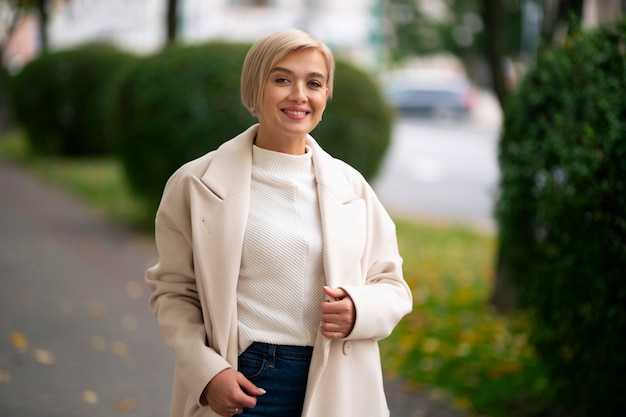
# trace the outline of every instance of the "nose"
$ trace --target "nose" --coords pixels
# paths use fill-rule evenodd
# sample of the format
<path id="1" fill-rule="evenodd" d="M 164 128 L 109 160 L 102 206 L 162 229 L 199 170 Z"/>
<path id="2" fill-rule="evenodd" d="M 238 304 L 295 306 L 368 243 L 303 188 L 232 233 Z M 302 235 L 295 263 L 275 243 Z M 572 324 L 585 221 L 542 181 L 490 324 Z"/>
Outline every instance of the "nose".
<path id="1" fill-rule="evenodd" d="M 289 97 L 290 100 L 298 102 L 302 102 L 307 100 L 307 97 L 305 91 L 305 86 L 301 83 L 294 83 L 291 89 Z"/>

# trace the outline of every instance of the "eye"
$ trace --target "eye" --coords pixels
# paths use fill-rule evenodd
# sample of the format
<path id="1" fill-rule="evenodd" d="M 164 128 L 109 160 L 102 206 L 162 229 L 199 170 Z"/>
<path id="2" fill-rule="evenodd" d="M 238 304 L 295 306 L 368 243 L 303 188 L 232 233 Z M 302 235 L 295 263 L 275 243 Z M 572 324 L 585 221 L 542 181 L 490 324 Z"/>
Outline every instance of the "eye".
<path id="1" fill-rule="evenodd" d="M 309 85 L 314 88 L 320 88 L 324 85 L 319 81 L 317 80 L 313 80 L 309 82 Z"/>
<path id="2" fill-rule="evenodd" d="M 280 76 L 282 77 L 276 77 L 275 82 L 278 84 L 285 84 L 289 82 L 288 78 Z"/>

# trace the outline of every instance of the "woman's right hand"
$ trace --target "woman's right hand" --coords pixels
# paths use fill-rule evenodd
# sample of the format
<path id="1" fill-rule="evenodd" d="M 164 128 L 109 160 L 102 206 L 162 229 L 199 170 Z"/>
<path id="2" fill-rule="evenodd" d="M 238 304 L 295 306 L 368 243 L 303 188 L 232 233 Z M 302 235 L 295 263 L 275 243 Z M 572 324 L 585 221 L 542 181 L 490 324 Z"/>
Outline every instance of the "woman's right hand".
<path id="1" fill-rule="evenodd" d="M 256 397 L 265 394 L 265 390 L 256 386 L 241 373 L 231 368 L 227 368 L 215 376 L 207 385 L 204 391 L 204 395 L 209 405 L 213 411 L 222 416 L 229 416 L 242 413 L 243 408 L 253 408 L 256 404 Z"/>

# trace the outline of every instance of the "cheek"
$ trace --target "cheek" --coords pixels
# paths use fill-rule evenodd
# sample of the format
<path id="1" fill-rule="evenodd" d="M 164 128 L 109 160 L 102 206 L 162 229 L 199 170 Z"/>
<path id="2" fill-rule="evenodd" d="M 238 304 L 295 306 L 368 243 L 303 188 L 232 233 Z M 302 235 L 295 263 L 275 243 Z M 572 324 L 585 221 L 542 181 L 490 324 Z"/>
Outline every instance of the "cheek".
<path id="1" fill-rule="evenodd" d="M 318 111 L 320 114 L 323 113 L 326 107 L 327 103 L 326 99 L 321 99 L 317 107 L 318 107 Z"/>

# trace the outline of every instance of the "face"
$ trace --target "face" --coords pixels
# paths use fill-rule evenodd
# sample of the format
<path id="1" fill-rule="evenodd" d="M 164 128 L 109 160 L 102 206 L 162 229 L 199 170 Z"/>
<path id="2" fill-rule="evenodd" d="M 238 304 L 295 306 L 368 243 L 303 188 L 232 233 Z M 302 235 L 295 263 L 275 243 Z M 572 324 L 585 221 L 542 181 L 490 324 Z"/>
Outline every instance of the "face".
<path id="1" fill-rule="evenodd" d="M 315 49 L 303 49 L 290 53 L 282 59 L 272 68 L 264 86 L 261 110 L 257 114 L 259 121 L 259 130 L 256 141 L 257 146 L 281 152 L 297 154 L 304 153 L 305 149 L 306 135 L 312 131 L 320 121 L 327 102 L 328 95 L 326 62 L 322 53 Z"/>

